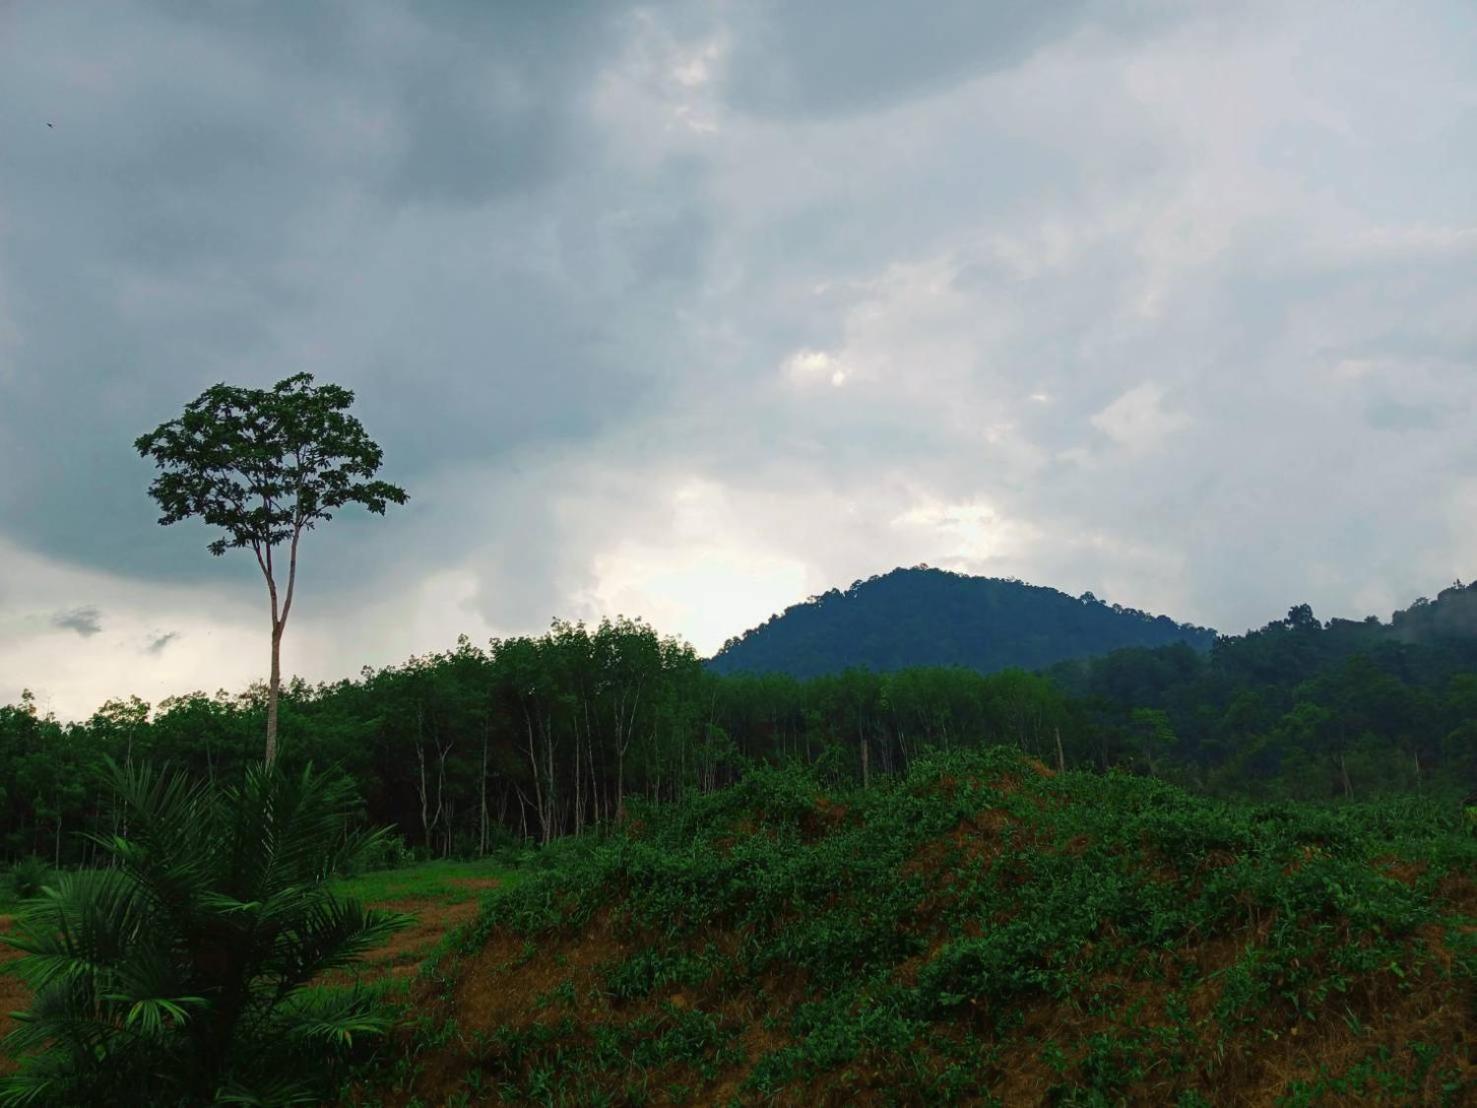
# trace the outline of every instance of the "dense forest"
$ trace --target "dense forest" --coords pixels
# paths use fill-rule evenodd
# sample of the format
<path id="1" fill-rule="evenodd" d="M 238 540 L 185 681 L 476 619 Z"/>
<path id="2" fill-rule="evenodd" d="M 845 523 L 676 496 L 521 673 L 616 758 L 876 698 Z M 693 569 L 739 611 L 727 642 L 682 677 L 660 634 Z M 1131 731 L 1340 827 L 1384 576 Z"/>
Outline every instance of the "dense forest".
<path id="1" fill-rule="evenodd" d="M 1361 799 L 1396 791 L 1460 792 L 1477 784 L 1477 586 L 1455 586 L 1382 622 L 1319 621 L 1305 605 L 1245 636 L 1220 637 L 1207 652 L 1187 643 L 1126 649 L 1033 672 L 1017 667 L 986 675 L 963 667 L 913 666 L 886 673 L 857 669 L 819 677 L 714 672 L 686 645 L 638 621 L 605 622 L 596 627 L 556 622 L 545 635 L 470 643 L 333 684 L 289 683 L 281 702 L 282 759 L 290 767 L 312 762 L 350 780 L 366 822 L 395 825 L 409 845 L 428 855 L 478 855 L 511 840 L 549 841 L 618 820 L 627 797 L 666 799 L 730 783 L 753 762 L 805 761 L 838 785 L 867 784 L 875 775 L 903 772 L 923 753 L 1008 743 L 1052 766 L 1153 775 L 1208 793 L 1262 798 Z M 87 721 L 69 724 L 38 714 L 32 697 L 0 710 L 0 854 L 7 861 L 35 854 L 57 864 L 91 861 L 93 847 L 77 831 L 113 831 L 121 817 L 98 772 L 106 761 L 176 766 L 201 779 L 233 779 L 260 754 L 266 690 L 256 686 L 239 695 L 192 693 L 151 706 L 137 699 L 109 702 Z"/>
<path id="2" fill-rule="evenodd" d="M 1010 579 L 976 577 L 924 566 L 898 569 L 807 599 L 726 643 L 710 663 L 717 672 L 779 672 L 807 678 L 859 667 L 881 672 L 920 666 L 961 666 L 986 674 L 1013 667 L 1035 670 L 1060 661 L 1099 655 L 1124 647 L 1156 647 L 1182 642 L 1207 650 L 1216 632 L 1099 600 L 1089 591 L 1076 599 L 1057 590 Z"/>

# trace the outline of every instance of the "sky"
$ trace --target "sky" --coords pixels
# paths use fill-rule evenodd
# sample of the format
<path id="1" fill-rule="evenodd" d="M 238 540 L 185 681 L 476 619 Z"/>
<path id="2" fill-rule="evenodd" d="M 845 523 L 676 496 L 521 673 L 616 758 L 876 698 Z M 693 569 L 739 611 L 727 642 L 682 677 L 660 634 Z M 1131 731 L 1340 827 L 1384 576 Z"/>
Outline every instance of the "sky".
<path id="1" fill-rule="evenodd" d="M 269 618 L 259 570 L 241 551 L 213 559 L 203 523 L 161 527 L 133 441 L 217 381 L 261 387 L 303 370 L 342 386 L 411 502 L 380 517 L 348 512 L 306 539 L 283 666 L 314 682 L 474 640 L 543 631 L 553 617 L 639 616 L 707 653 L 788 603 L 905 564 L 1019 578 L 1238 633 L 1306 601 L 1320 617 L 1381 615 L 1477 572 L 1477 6 L 1466 0 L 1199 3 L 1192 0 L 879 0 L 599 2 L 0 0 L 0 704 L 32 689 L 42 709 L 82 719 L 109 698 L 240 690 L 267 671 Z"/>

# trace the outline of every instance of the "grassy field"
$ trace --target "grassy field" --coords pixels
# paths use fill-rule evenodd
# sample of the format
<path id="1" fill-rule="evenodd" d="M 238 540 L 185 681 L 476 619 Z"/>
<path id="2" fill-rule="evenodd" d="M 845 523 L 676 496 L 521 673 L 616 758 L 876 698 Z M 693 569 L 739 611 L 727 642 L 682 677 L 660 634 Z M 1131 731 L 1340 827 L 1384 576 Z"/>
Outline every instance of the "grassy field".
<path id="1" fill-rule="evenodd" d="M 928 760 L 903 779 L 836 793 L 805 770 L 760 770 L 732 789 L 659 809 L 636 809 L 623 834 L 560 852 L 485 905 L 412 986 L 411 1029 L 368 1104 L 519 1103 L 600 1105 L 1109 1104 L 1470 1104 L 1477 1091 L 1471 1030 L 1477 1015 L 1477 844 L 1442 807 L 1414 799 L 1348 807 L 1230 805 L 1197 798 L 1148 778 L 1053 773 L 1007 750 Z"/>
<path id="2" fill-rule="evenodd" d="M 456 905 L 474 899 L 481 890 L 498 886 L 509 887 L 517 882 L 520 872 L 516 867 L 485 861 L 434 861 L 396 869 L 378 870 L 333 882 L 335 891 L 361 900 L 369 905 L 380 906 L 403 903 Z"/>

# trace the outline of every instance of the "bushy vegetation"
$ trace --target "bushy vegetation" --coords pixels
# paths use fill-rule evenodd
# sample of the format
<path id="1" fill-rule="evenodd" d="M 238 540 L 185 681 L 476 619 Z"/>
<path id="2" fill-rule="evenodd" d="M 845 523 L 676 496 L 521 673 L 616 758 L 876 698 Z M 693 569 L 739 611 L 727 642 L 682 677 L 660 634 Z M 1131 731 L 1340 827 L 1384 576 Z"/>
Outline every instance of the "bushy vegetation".
<path id="1" fill-rule="evenodd" d="M 829 790 L 812 769 L 757 767 L 732 788 L 634 812 L 624 831 L 598 844 L 569 844 L 554 867 L 493 898 L 427 971 L 418 1032 L 408 1037 L 400 1064 L 379 1076 L 390 1100 L 497 1097 L 506 1102 L 608 1104 L 770 1102 L 805 1104 L 992 1102 L 1081 1104 L 1370 1101 L 1455 1104 L 1474 1087 L 1469 1029 L 1477 1008 L 1477 841 L 1462 833 L 1456 812 L 1418 799 L 1334 808 L 1288 804 L 1246 806 L 1195 798 L 1166 783 L 1129 775 L 1055 774 L 1012 750 L 937 754 L 871 789 Z"/>
<path id="2" fill-rule="evenodd" d="M 154 1105 L 319 1103 L 334 1094 L 355 1040 L 385 1032 L 389 1023 L 366 992 L 308 986 L 324 974 L 347 966 L 404 922 L 395 914 L 370 910 L 331 889 L 329 878 L 382 836 L 345 831 L 352 790 L 311 770 L 289 776 L 255 767 L 238 787 L 213 789 L 177 775 L 114 767 L 110 782 L 127 832 L 100 842 L 108 868 L 62 874 L 22 910 L 18 933 L 5 941 L 25 953 L 13 966 L 34 995 L 3 1047 L 21 1060 L 20 1072 L 0 1081 L 0 1104 L 148 1104 Z"/>
<path id="3" fill-rule="evenodd" d="M 52 874 L 51 867 L 42 859 L 33 855 L 21 859 L 14 864 L 5 878 L 7 898 L 19 901 L 39 896 Z"/>

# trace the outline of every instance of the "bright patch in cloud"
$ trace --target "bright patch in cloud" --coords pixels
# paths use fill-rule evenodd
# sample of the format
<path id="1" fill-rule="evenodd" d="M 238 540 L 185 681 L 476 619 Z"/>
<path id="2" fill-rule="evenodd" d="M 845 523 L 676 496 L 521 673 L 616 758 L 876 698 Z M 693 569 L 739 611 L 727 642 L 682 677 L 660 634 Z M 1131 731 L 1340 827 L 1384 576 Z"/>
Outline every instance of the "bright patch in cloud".
<path id="1" fill-rule="evenodd" d="M 1167 411 L 1163 405 L 1163 390 L 1156 383 L 1146 382 L 1123 394 L 1091 418 L 1091 423 L 1119 445 L 1132 452 L 1145 452 L 1154 448 L 1170 435 L 1188 426 L 1192 420 L 1182 413 Z"/>
<path id="2" fill-rule="evenodd" d="M 603 614 L 641 616 L 663 633 L 680 635 L 705 656 L 715 653 L 725 640 L 805 595 L 808 575 L 804 562 L 750 548 L 701 543 L 674 547 L 630 543 L 595 558 L 596 582 L 586 599 Z"/>
<path id="3" fill-rule="evenodd" d="M 785 370 L 790 379 L 798 384 L 807 385 L 827 379 L 834 388 L 844 386 L 849 373 L 833 355 L 821 350 L 802 349 L 791 355 L 785 362 Z"/>
<path id="4" fill-rule="evenodd" d="M 929 499 L 895 517 L 891 522 L 892 528 L 916 533 L 934 546 L 938 563 L 959 564 L 963 567 L 980 568 L 982 564 L 1018 555 L 1037 537 L 1036 529 L 1028 524 L 1006 520 L 991 506 L 975 501 L 952 503 Z"/>

